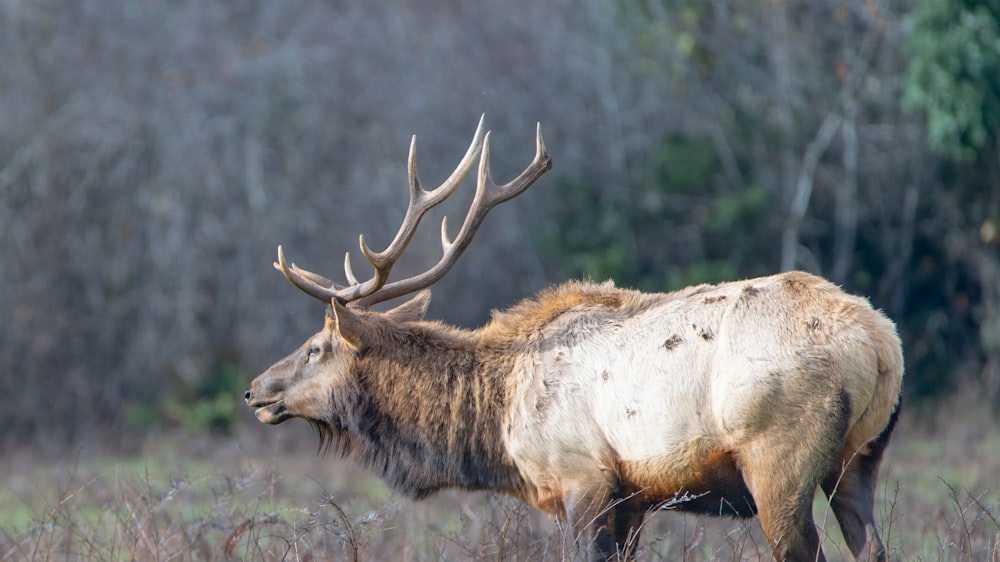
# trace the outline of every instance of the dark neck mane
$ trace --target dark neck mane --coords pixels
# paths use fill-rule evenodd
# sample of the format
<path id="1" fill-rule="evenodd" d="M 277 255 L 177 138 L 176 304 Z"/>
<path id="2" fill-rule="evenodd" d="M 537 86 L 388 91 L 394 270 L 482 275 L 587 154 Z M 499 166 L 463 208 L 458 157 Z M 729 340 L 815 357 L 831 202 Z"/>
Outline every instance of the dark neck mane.
<path id="1" fill-rule="evenodd" d="M 380 335 L 378 346 L 368 349 L 356 363 L 354 371 L 358 391 L 340 398 L 351 403 L 334 403 L 341 427 L 320 428 L 321 438 L 333 433 L 337 448 L 378 473 L 398 491 L 414 497 L 421 497 L 443 488 L 487 489 L 516 494 L 520 479 L 505 449 L 502 429 L 507 408 L 505 373 L 487 371 L 479 355 L 474 334 L 433 323 L 419 322 L 388 326 Z"/>

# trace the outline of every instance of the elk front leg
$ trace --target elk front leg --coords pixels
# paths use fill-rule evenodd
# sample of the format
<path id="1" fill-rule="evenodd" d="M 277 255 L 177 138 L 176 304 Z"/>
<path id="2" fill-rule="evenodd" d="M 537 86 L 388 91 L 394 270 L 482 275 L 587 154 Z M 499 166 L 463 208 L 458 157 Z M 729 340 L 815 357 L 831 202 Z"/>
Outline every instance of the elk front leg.
<path id="1" fill-rule="evenodd" d="M 601 484 L 580 487 L 566 494 L 565 499 L 569 526 L 566 538 L 574 560 L 581 561 L 604 562 L 615 554 L 613 524 L 608 505 L 612 496 L 610 487 Z"/>
<path id="2" fill-rule="evenodd" d="M 571 541 L 575 560 L 601 561 L 630 559 L 634 553 L 645 512 L 631 505 L 627 498 L 619 498 L 617 479 L 607 477 L 603 472 L 600 476 L 569 488 L 565 498 L 568 519 L 570 526 L 567 538 Z"/>

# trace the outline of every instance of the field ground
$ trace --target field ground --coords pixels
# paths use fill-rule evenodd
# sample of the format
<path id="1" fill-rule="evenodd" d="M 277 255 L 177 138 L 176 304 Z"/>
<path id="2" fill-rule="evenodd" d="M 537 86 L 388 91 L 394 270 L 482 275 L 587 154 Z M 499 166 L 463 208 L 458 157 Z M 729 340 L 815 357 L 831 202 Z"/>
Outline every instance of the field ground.
<path id="1" fill-rule="evenodd" d="M 446 492 L 417 503 L 398 496 L 349 461 L 318 457 L 307 426 L 296 421 L 277 428 L 257 427 L 249 414 L 245 433 L 239 437 L 195 438 L 178 434 L 152 437 L 140 456 L 107 455 L 83 446 L 62 456 L 44 458 L 33 450 L 12 451 L 0 463 L 0 562 L 20 560 L 515 560 L 561 559 L 559 531 L 551 521 L 512 499 L 479 493 Z M 929 417 L 907 412 L 898 426 L 883 467 L 876 510 L 884 541 L 896 560 L 967 560 L 1000 562 L 1000 425 L 986 407 L 962 408 L 958 399 Z M 663 514 L 648 518 L 639 553 L 639 560 L 771 560 L 757 522 Z M 833 517 L 820 496 L 814 508 L 815 519 L 827 534 L 824 549 L 831 560 L 849 559 Z"/>

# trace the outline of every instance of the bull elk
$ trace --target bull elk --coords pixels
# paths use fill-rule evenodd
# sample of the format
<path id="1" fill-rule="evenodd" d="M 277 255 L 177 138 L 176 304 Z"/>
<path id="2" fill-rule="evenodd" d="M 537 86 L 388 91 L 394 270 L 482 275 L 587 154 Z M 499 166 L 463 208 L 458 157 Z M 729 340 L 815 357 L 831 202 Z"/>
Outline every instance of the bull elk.
<path id="1" fill-rule="evenodd" d="M 491 208 L 520 194 L 552 166 L 538 129 L 534 161 L 510 183 L 498 186 L 490 177 L 489 133 L 483 134 L 482 121 L 453 175 L 432 191 L 422 189 L 415 166 L 415 139 L 410 148 L 408 169 L 410 201 L 398 233 L 385 251 L 373 252 L 361 236 L 360 251 L 375 271 L 371 278 L 359 283 L 345 257 L 345 286 L 288 263 L 280 246 L 276 266 L 293 285 L 327 305 L 324 328 L 253 381 L 244 398 L 262 423 L 277 424 L 298 416 L 317 428 L 321 444 L 372 468 L 400 492 L 419 499 L 444 488 L 495 491 L 512 495 L 565 521 L 577 555 L 599 560 L 633 554 L 645 515 L 667 504 L 679 511 L 742 517 L 757 515 L 776 560 L 824 560 L 810 508 L 817 485 L 826 493 L 852 555 L 866 559 L 887 557 L 872 517 L 877 471 L 896 419 L 903 371 L 901 345 L 893 323 L 862 298 L 850 295 L 822 278 L 798 271 L 653 295 L 604 284 L 571 282 L 549 288 L 492 318 L 484 327 L 469 331 L 424 319 L 430 300 L 430 287 L 452 267 Z M 429 271 L 389 283 L 390 273 L 425 213 L 453 193 L 479 156 L 475 197 L 458 234 L 451 240 L 445 219 L 442 224 L 443 257 Z M 415 297 L 388 311 L 371 310 L 372 305 L 415 292 Z"/>

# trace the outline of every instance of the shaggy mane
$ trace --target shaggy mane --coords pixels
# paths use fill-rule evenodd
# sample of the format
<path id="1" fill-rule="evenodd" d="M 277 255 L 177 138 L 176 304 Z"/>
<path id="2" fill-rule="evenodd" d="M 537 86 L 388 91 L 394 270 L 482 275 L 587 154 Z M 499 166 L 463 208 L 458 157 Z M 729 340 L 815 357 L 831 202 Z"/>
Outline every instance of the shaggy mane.
<path id="1" fill-rule="evenodd" d="M 579 281 L 572 281 L 544 289 L 535 296 L 524 300 L 507 310 L 501 311 L 493 310 L 490 322 L 479 330 L 484 340 L 505 340 L 537 332 L 567 312 L 580 309 L 605 310 L 619 310 L 625 315 L 631 314 L 645 306 L 654 295 L 643 294 L 633 290 L 616 288 L 611 280 L 600 284 Z"/>

